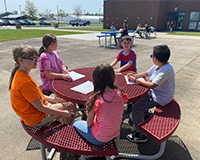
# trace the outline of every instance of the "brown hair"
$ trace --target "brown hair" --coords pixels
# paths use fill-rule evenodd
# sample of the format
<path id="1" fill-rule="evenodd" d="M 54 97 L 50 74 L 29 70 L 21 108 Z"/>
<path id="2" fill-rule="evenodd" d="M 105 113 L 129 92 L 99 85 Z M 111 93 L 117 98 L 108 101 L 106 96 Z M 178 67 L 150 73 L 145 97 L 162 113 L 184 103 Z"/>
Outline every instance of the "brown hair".
<path id="1" fill-rule="evenodd" d="M 20 57 L 33 57 L 34 55 L 38 55 L 38 53 L 35 48 L 30 47 L 32 46 L 26 45 L 20 45 L 22 46 L 15 47 L 13 50 L 13 58 L 15 62 L 15 65 L 13 69 L 12 70 L 10 78 L 9 87 L 9 91 L 11 88 L 11 86 L 13 78 L 17 70 L 19 69 L 20 65 L 18 59 Z"/>
<path id="2" fill-rule="evenodd" d="M 101 64 L 96 67 L 93 72 L 93 80 L 94 90 L 91 96 L 91 99 L 84 105 L 87 105 L 87 112 L 90 112 L 94 106 L 94 104 L 96 100 L 99 95 L 106 101 L 103 96 L 103 94 L 107 85 L 109 87 L 112 89 L 118 88 L 118 87 L 114 85 L 115 77 L 115 73 L 112 67 L 108 64 Z M 123 91 L 120 88 L 121 92 Z"/>
<path id="3" fill-rule="evenodd" d="M 45 50 L 46 52 L 46 50 L 53 41 L 54 44 L 57 40 L 55 35 L 51 34 L 46 34 L 45 36 L 44 34 L 42 41 L 42 45 L 39 50 L 38 53 L 39 51 L 39 57 Z"/>
<path id="4" fill-rule="evenodd" d="M 125 40 L 132 42 L 132 40 L 131 36 L 127 35 L 126 35 L 122 38 L 122 42 Z"/>

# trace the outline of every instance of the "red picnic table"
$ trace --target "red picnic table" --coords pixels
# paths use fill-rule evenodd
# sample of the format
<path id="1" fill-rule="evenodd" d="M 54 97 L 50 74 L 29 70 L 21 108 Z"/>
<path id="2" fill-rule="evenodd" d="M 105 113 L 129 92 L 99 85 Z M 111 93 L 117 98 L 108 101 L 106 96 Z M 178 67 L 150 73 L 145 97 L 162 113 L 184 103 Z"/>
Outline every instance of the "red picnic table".
<path id="1" fill-rule="evenodd" d="M 90 81 L 92 82 L 92 75 L 94 68 L 95 67 L 90 67 L 88 68 L 84 68 L 74 69 L 75 72 L 85 75 L 86 76 L 82 78 L 71 82 L 60 79 L 57 79 L 53 80 L 52 87 L 53 85 L 53 89 L 56 95 L 68 101 L 79 104 L 85 104 L 88 100 L 92 93 L 84 94 L 70 89 L 89 80 Z M 128 103 L 130 102 L 134 102 L 140 99 L 145 95 L 146 95 L 149 89 L 150 88 L 145 87 L 141 85 L 135 84 L 127 84 L 127 83 L 124 76 L 128 73 L 133 71 L 125 71 L 120 74 L 116 74 L 114 84 L 124 90 L 124 91 L 128 96 Z"/>

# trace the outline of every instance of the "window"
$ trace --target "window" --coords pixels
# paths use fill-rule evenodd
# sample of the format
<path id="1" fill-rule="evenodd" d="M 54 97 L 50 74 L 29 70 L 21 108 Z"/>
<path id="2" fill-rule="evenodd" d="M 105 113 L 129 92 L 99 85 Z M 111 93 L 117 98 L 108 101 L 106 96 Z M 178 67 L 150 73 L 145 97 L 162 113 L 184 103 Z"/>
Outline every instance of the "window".
<path id="1" fill-rule="evenodd" d="M 190 22 L 189 25 L 189 29 L 196 29 L 197 23 L 198 22 Z"/>
<path id="2" fill-rule="evenodd" d="M 199 12 L 191 12 L 190 19 L 191 20 L 196 20 L 196 22 L 199 18 Z"/>
<path id="3" fill-rule="evenodd" d="M 199 21 L 197 30 L 200 30 L 200 23 Z"/>
<path id="4" fill-rule="evenodd" d="M 178 16 L 185 16 L 185 12 L 180 12 L 179 11 Z"/>
<path id="5" fill-rule="evenodd" d="M 191 11 L 190 16 L 188 27 L 189 30 L 200 30 L 200 12 L 192 12 Z"/>

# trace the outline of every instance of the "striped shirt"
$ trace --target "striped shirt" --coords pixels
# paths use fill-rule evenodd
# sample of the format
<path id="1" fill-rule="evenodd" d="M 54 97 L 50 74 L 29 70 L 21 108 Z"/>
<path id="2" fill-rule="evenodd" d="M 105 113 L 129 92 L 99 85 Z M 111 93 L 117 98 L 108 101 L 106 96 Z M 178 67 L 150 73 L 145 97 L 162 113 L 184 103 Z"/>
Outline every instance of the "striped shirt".
<path id="1" fill-rule="evenodd" d="M 92 126 L 92 132 L 94 137 L 99 141 L 103 142 L 107 142 L 118 136 L 120 133 L 120 127 L 122 120 L 122 116 L 124 108 L 124 104 L 127 98 L 127 95 L 122 95 L 121 91 L 117 89 L 114 89 L 113 92 L 103 94 L 103 97 L 101 96 L 98 97 L 95 103 L 95 105 L 97 108 L 95 110 L 95 117 L 94 122 Z"/>

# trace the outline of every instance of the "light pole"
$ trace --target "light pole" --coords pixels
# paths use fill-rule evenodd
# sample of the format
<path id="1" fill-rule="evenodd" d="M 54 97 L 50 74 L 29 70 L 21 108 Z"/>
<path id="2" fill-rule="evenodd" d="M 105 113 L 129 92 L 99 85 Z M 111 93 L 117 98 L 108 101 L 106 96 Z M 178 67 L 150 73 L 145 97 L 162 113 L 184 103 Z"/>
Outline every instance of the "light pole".
<path id="1" fill-rule="evenodd" d="M 8 19 L 7 8 L 6 4 L 6 0 L 4 0 L 5 9 L 7 16 L 7 21 Z"/>
<path id="2" fill-rule="evenodd" d="M 85 20 L 85 9 L 84 11 L 84 22 Z"/>
<path id="3" fill-rule="evenodd" d="M 21 8 L 21 5 L 19 5 L 20 15 L 22 20 Z"/>
<path id="4" fill-rule="evenodd" d="M 100 23 L 100 11 L 101 9 L 99 7 L 99 25 Z"/>
<path id="5" fill-rule="evenodd" d="M 58 26 L 59 24 L 59 11 L 58 6 L 57 4 L 57 9 L 58 21 Z"/>

